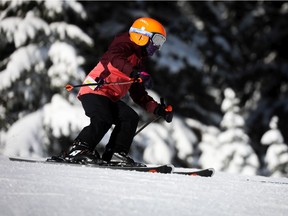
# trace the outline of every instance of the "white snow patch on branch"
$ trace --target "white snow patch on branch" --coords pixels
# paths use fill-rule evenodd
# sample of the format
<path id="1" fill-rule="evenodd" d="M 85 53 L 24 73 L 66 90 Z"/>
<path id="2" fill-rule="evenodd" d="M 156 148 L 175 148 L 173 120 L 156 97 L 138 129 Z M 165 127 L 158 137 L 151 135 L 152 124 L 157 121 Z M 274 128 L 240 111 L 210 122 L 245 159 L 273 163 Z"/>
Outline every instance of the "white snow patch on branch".
<path id="1" fill-rule="evenodd" d="M 30 46 L 19 48 L 9 57 L 10 59 L 5 70 L 1 71 L 0 72 L 0 90 L 4 89 L 12 85 L 12 83 L 16 81 L 21 75 L 24 71 L 32 70 L 30 69 L 37 64 L 41 64 L 42 63 L 46 60 L 47 56 L 47 51 L 46 47 L 40 48 L 35 45 L 28 45 Z"/>

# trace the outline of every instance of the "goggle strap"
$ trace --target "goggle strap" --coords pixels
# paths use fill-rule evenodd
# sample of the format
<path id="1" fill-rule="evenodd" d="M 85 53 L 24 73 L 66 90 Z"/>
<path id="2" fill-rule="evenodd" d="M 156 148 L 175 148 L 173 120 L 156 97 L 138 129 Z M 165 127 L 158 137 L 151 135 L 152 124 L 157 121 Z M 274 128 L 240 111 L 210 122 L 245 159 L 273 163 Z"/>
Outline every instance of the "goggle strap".
<path id="1" fill-rule="evenodd" d="M 134 32 L 134 33 L 138 33 L 149 37 L 151 38 L 153 35 L 153 33 L 140 29 L 132 27 L 131 27 L 129 31 L 129 33 Z"/>

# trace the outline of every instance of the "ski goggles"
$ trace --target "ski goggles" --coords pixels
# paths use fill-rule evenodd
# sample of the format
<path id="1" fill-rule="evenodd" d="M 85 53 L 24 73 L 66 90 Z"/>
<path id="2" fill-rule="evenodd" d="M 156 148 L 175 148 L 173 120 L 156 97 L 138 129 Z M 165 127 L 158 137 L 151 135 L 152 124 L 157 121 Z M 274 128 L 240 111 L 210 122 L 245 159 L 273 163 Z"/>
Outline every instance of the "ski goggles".
<path id="1" fill-rule="evenodd" d="M 154 46 L 156 46 L 160 48 L 161 48 L 165 41 L 166 41 L 166 37 L 158 33 L 153 33 L 140 29 L 132 27 L 131 27 L 129 31 L 130 32 L 138 33 L 149 37 Z"/>

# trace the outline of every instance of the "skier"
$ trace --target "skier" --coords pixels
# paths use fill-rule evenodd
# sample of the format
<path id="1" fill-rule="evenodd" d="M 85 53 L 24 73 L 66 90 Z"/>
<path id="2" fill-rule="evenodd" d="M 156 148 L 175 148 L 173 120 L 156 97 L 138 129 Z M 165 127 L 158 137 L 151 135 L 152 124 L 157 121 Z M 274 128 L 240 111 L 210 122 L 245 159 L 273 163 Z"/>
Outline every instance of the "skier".
<path id="1" fill-rule="evenodd" d="M 135 162 L 128 154 L 138 124 L 139 118 L 138 114 L 130 107 L 121 100 L 129 90 L 130 96 L 134 102 L 143 107 L 146 111 L 162 117 L 169 123 L 173 120 L 173 111 L 167 110 L 165 104 L 159 104 L 146 92 L 145 88 L 151 87 L 151 77 L 144 69 L 144 60 L 159 50 L 166 40 L 166 33 L 164 28 L 161 23 L 151 18 L 144 17 L 136 20 L 132 25 L 129 31 L 115 37 L 108 49 L 95 67 L 86 77 L 83 84 L 92 83 L 97 83 L 97 86 L 85 86 L 80 89 L 78 97 L 82 104 L 86 115 L 90 118 L 90 125 L 85 127 L 79 134 L 74 141 L 67 154 L 65 154 L 64 159 L 73 162 L 98 163 L 109 162 L 129 166 L 145 166 L 141 163 Z M 109 140 L 101 159 L 95 148 L 114 123 L 115 126 Z M 120 85 L 105 85 L 105 82 L 119 82 L 132 80 L 131 78 L 141 81 L 132 84 Z"/>

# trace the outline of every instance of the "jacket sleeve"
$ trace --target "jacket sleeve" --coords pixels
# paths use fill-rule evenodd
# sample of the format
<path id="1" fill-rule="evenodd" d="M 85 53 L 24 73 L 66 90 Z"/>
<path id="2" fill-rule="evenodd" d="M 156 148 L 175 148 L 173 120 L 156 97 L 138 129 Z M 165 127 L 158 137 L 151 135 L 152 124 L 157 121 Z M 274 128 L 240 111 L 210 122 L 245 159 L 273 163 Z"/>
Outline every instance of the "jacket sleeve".
<path id="1" fill-rule="evenodd" d="M 148 94 L 145 89 L 143 85 L 139 83 L 136 83 L 132 84 L 129 91 L 130 95 L 134 102 L 140 106 L 148 112 L 153 113 L 156 108 L 158 105 L 158 103 L 150 96 Z"/>

